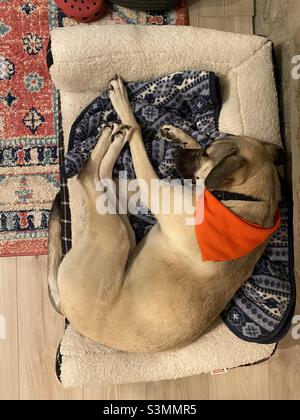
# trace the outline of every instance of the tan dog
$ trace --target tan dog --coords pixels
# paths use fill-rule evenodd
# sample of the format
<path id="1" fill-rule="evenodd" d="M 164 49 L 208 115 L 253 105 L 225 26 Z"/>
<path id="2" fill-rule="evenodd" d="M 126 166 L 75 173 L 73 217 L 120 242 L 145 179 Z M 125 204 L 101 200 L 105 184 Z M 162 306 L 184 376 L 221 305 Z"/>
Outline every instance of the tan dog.
<path id="1" fill-rule="evenodd" d="M 95 203 L 101 193 L 96 191 L 94 181 L 111 177 L 114 164 L 124 144 L 129 142 L 137 178 L 144 181 L 140 186 L 141 199 L 147 206 L 151 207 L 144 184 L 150 189 L 151 180 L 158 178 L 149 161 L 139 128 L 129 103 L 126 90 L 120 77 L 116 77 L 111 83 L 110 99 L 124 126 L 117 128 L 106 127 L 86 166 L 78 178 L 86 197 L 88 213 L 88 224 L 81 237 L 66 256 L 59 267 L 57 291 L 52 278 L 53 298 L 61 311 L 82 335 L 115 349 L 131 352 L 153 352 L 179 348 L 196 340 L 222 311 L 242 284 L 248 279 L 265 248 L 265 243 L 243 258 L 228 262 L 203 262 L 193 226 L 187 226 L 185 222 L 189 214 L 157 214 L 158 223 L 138 246 L 135 245 L 134 236 L 127 217 L 116 214 L 99 215 Z M 247 194 L 257 198 L 258 202 L 230 201 L 225 203 L 233 212 L 247 220 L 266 227 L 273 227 L 274 217 L 280 197 L 280 183 L 275 165 L 278 157 L 278 147 L 248 138 L 230 137 L 214 142 L 204 153 L 194 140 L 175 127 L 162 127 L 162 133 L 169 141 L 180 141 L 187 149 L 179 153 L 176 164 L 179 171 L 183 176 L 206 179 L 207 188 Z M 196 201 L 195 192 L 191 188 L 192 197 Z M 178 191 L 174 188 L 175 199 Z"/>

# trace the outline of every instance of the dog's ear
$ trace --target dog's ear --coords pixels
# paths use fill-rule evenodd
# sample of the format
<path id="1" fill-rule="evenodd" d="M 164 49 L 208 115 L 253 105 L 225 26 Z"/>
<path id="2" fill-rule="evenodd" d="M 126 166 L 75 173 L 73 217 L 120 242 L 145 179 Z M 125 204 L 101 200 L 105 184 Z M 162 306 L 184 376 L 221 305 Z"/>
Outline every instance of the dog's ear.
<path id="1" fill-rule="evenodd" d="M 241 156 L 237 155 L 233 155 L 225 158 L 214 167 L 206 178 L 205 183 L 206 187 L 212 189 L 220 188 L 225 182 L 231 176 L 238 170 L 242 168 L 246 164 L 246 160 Z"/>
<path id="2" fill-rule="evenodd" d="M 267 142 L 263 144 L 265 148 L 271 157 L 271 158 L 273 162 L 276 166 L 281 166 L 285 164 L 285 158 L 286 158 L 284 149 L 280 146 L 270 143 Z"/>
<path id="3" fill-rule="evenodd" d="M 223 161 L 224 159 L 229 157 L 238 153 L 239 149 L 238 145 L 234 142 L 229 141 L 228 142 L 226 137 L 226 141 L 222 141 L 215 145 L 217 147 L 212 146 L 210 153 L 210 157 L 213 161 L 214 165 L 216 165 Z"/>

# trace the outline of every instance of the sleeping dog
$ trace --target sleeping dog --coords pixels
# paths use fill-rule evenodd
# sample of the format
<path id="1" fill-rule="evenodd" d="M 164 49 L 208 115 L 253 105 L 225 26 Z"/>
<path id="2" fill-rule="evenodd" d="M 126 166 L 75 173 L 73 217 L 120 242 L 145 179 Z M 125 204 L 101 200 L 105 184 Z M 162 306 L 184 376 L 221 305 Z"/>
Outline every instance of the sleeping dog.
<path id="1" fill-rule="evenodd" d="M 156 212 L 157 224 L 137 246 L 134 234 L 126 214 L 98 214 L 96 203 L 105 191 L 99 185 L 103 179 L 111 179 L 115 162 L 124 145 L 129 142 L 136 175 L 140 183 L 140 195 L 142 203 L 151 210 L 151 182 L 158 178 L 147 156 L 140 129 L 129 103 L 126 89 L 120 76 L 110 82 L 110 99 L 123 125 L 104 127 L 100 138 L 78 180 L 85 194 L 88 217 L 88 223 L 82 235 L 62 261 L 58 270 L 58 288 L 51 279 L 52 297 L 60 311 L 82 335 L 112 348 L 128 352 L 152 352 L 176 349 L 191 343 L 201 335 L 222 311 L 240 287 L 251 275 L 267 244 L 270 233 L 274 227 L 280 195 L 280 183 L 276 166 L 281 163 L 282 150 L 273 145 L 249 138 L 229 137 L 217 141 L 203 150 L 195 140 L 176 127 L 168 126 L 162 127 L 161 133 L 165 140 L 179 142 L 183 148 L 179 151 L 176 161 L 177 170 L 184 178 L 205 180 L 206 191 L 216 203 L 221 214 L 238 219 L 243 226 L 247 224 L 259 233 L 268 232 L 254 246 L 248 246 L 248 237 L 239 239 L 247 245 L 242 255 L 206 259 L 202 248 L 201 235 L 195 226 L 186 223 L 187 218 L 195 215 Z M 198 198 L 192 186 L 189 190 L 195 209 Z M 217 190 L 223 192 L 220 202 L 211 195 Z M 212 207 L 212 224 L 221 224 Z M 175 202 L 180 190 L 174 186 L 172 193 Z M 219 229 L 221 244 L 222 229 Z M 241 229 L 235 236 L 245 231 Z M 50 266 L 53 261 L 50 254 Z"/>

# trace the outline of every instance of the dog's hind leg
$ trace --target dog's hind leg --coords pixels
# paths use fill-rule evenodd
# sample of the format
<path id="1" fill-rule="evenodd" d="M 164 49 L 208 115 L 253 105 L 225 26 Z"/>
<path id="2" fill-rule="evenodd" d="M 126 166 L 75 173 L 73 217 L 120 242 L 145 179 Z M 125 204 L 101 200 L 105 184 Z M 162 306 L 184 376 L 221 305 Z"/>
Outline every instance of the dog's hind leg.
<path id="1" fill-rule="evenodd" d="M 103 130 L 97 144 L 91 154 L 85 166 L 77 178 L 79 183 L 80 184 L 85 195 L 88 206 L 88 211 L 96 210 L 95 206 L 90 207 L 90 204 L 95 203 L 98 194 L 96 188 L 100 178 L 99 169 L 100 171 L 100 165 L 111 143 L 115 128 L 108 126 L 103 129 Z"/>
<path id="2" fill-rule="evenodd" d="M 110 145 L 107 151 L 100 164 L 99 170 L 99 174 L 100 180 L 107 179 L 112 179 L 112 174 L 113 168 L 118 157 L 123 148 L 130 138 L 131 137 L 132 129 L 130 126 L 123 125 L 119 125 L 119 126 L 116 130 L 112 135 L 112 140 Z"/>
<path id="3" fill-rule="evenodd" d="M 80 175 L 79 182 L 85 193 L 88 222 L 79 237 L 75 239 L 73 246 L 60 265 L 58 276 L 58 283 L 60 298 L 60 307 L 63 313 L 69 320 L 82 334 L 92 338 L 97 338 L 96 333 L 116 300 L 123 285 L 125 270 L 131 245 L 129 240 L 127 227 L 118 214 L 98 214 L 95 201 L 106 191 L 97 192 L 95 184 L 99 183 L 101 164 L 112 143 L 112 130 L 108 127 L 103 132 L 84 169 Z M 124 143 L 120 138 L 118 151 Z M 113 149 L 117 152 L 115 143 Z M 114 153 L 115 158 L 119 155 Z M 109 152 L 108 157 L 113 153 Z"/>
<path id="4" fill-rule="evenodd" d="M 113 168 L 118 157 L 120 153 L 124 146 L 130 138 L 132 134 L 132 128 L 124 125 L 120 125 L 114 133 L 112 137 L 113 140 L 100 165 L 99 173 L 100 177 L 100 182 L 107 185 L 107 189 L 112 183 L 112 176 Z M 136 240 L 134 231 L 129 221 L 127 214 L 127 201 L 126 204 L 126 208 L 123 208 L 124 204 L 116 195 L 116 188 L 111 192 L 114 195 L 113 199 L 119 212 L 119 216 L 120 216 L 127 229 L 130 242 L 131 245 L 130 250 L 130 254 L 133 252 L 136 246 Z M 109 191 L 105 192 L 109 195 Z"/>
<path id="5" fill-rule="evenodd" d="M 55 310 L 60 313 L 60 303 L 58 287 L 58 276 L 59 266 L 62 260 L 61 230 L 60 197 L 60 193 L 58 193 L 55 199 L 51 210 L 49 222 L 48 247 L 48 288 L 50 300 Z"/>

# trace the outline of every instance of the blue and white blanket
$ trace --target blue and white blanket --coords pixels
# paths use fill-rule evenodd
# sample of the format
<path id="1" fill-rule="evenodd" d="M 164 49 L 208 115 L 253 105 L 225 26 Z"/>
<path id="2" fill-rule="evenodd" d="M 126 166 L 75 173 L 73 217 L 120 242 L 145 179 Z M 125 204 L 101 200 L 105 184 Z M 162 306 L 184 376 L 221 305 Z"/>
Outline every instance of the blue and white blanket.
<path id="1" fill-rule="evenodd" d="M 219 136 L 218 127 L 218 119 L 221 106 L 217 77 L 212 73 L 192 70 L 172 74 L 152 81 L 126 83 L 130 102 L 141 128 L 148 156 L 160 178 L 179 178 L 175 170 L 174 157 L 178 146 L 161 140 L 159 130 L 162 125 L 171 124 L 181 128 L 196 139 L 201 145 L 207 145 Z M 283 202 L 281 206 L 283 221 L 282 227 L 274 236 L 250 279 L 244 284 L 222 314 L 223 319 L 233 333 L 244 340 L 263 344 L 276 342 L 286 333 L 294 312 L 295 296 L 295 285 L 292 264 L 292 252 L 288 226 L 289 220 L 287 204 Z M 102 124 L 119 120 L 108 97 L 108 92 L 103 92 L 82 112 L 73 125 L 70 136 L 69 148 L 62 166 L 62 174 L 68 178 L 79 173 L 98 140 Z M 156 223 L 155 216 L 142 214 L 131 217 L 131 223 L 136 233 L 137 240 L 141 240 Z M 129 147 L 127 144 L 119 157 L 114 170 L 114 176 L 120 171 L 127 171 L 128 179 L 133 179 L 135 175 Z"/>

